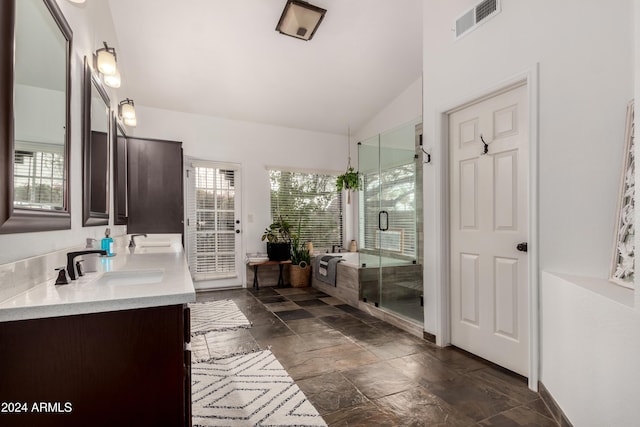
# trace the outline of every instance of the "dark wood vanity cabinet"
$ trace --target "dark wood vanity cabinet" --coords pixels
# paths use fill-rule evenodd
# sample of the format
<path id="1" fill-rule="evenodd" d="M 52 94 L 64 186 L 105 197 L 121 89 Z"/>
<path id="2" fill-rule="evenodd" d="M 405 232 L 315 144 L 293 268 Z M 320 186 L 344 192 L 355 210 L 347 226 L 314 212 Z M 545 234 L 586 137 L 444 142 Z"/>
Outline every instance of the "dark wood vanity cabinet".
<path id="1" fill-rule="evenodd" d="M 189 426 L 191 422 L 190 369 L 190 353 L 184 347 L 189 338 L 188 310 L 180 305 L 0 323 L 0 426 L 105 426 L 128 425 Z"/>
<path id="2" fill-rule="evenodd" d="M 128 208 L 128 233 L 183 233 L 183 212 L 182 142 L 137 138 L 127 136 Z"/>

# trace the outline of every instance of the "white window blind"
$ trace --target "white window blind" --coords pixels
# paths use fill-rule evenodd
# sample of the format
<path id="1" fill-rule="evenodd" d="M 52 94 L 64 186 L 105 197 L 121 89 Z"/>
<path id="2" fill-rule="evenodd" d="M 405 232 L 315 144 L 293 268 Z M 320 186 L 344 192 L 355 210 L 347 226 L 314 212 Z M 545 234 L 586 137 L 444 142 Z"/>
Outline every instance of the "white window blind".
<path id="1" fill-rule="evenodd" d="M 188 169 L 188 198 L 187 202 L 188 232 L 188 256 L 190 268 L 194 280 L 205 280 L 229 278 L 237 276 L 235 233 L 235 170 L 193 164 L 192 168 Z"/>
<path id="2" fill-rule="evenodd" d="M 329 248 L 334 245 L 341 245 L 343 241 L 342 200 L 336 189 L 336 175 L 318 173 L 298 172 L 269 169 L 271 191 L 270 198 L 272 219 L 281 216 L 291 224 L 293 231 L 297 233 L 297 227 L 300 222 L 301 242 L 312 241 L 315 248 Z"/>
<path id="3" fill-rule="evenodd" d="M 25 208 L 35 208 L 60 209 L 64 208 L 64 151 L 62 146 L 47 144 L 40 144 L 17 141 L 14 156 L 14 199 L 16 205 Z"/>
<path id="4" fill-rule="evenodd" d="M 415 162 L 375 172 L 363 174 L 363 189 L 360 193 L 360 241 L 363 249 L 380 250 L 385 250 L 416 258 L 416 221 L 415 178 Z M 388 231 L 379 231 L 379 211 L 387 211 Z"/>

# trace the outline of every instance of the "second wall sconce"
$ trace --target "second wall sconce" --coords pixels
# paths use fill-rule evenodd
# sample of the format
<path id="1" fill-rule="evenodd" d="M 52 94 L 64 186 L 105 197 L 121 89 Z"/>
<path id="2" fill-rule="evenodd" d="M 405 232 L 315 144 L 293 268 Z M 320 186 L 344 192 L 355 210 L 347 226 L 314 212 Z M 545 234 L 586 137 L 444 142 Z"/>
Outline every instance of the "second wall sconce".
<path id="1" fill-rule="evenodd" d="M 136 115 L 135 110 L 134 101 L 128 98 L 120 102 L 118 108 L 118 115 L 123 121 L 125 125 L 135 127 L 137 123 Z"/>

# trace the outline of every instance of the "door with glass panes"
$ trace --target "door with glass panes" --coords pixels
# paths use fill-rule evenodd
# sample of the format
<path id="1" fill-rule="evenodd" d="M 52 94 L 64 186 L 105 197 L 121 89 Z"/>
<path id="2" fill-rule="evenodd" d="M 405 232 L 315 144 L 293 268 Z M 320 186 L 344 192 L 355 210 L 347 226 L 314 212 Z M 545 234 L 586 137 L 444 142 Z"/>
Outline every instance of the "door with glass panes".
<path id="1" fill-rule="evenodd" d="M 188 193 L 186 234 L 187 238 L 187 254 L 194 285 L 197 290 L 242 286 L 243 279 L 241 274 L 243 265 L 241 231 L 241 184 L 240 167 L 236 164 L 196 161 L 185 161 L 186 166 Z"/>

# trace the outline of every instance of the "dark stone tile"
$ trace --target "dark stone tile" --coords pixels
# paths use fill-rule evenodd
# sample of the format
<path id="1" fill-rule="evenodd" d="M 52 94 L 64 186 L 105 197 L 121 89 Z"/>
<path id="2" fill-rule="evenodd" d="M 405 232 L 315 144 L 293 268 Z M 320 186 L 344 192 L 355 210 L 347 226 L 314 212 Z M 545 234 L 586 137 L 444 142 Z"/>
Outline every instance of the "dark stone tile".
<path id="1" fill-rule="evenodd" d="M 265 306 L 269 311 L 275 312 L 286 311 L 290 311 L 300 309 L 300 305 L 288 300 L 283 301 L 285 302 L 266 303 Z"/>
<path id="2" fill-rule="evenodd" d="M 474 379 L 464 374 L 459 377 L 448 382 L 426 383 L 422 384 L 429 392 L 437 396 L 459 411 L 476 421 L 480 421 L 497 414 L 520 405 L 517 401 Z"/>
<path id="3" fill-rule="evenodd" d="M 335 330 L 325 323 L 315 318 L 305 318 L 307 319 L 289 320 L 286 323 L 292 331 L 293 331 L 297 334 L 302 334 L 317 333 L 321 334 L 330 331 Z"/>
<path id="4" fill-rule="evenodd" d="M 367 402 L 366 397 L 360 393 L 356 387 L 351 383 L 339 372 L 334 372 L 298 381 L 297 384 L 305 395 L 321 415 L 352 407 Z"/>
<path id="5" fill-rule="evenodd" d="M 418 386 L 409 390 L 398 393 L 375 400 L 375 403 L 387 412 L 391 412 L 401 419 L 403 426 L 470 426 L 474 421 L 429 392 L 422 387 Z"/>
<path id="6" fill-rule="evenodd" d="M 511 409 L 489 418 L 478 423 L 478 426 L 503 427 L 517 427 L 521 426 L 534 427 L 556 427 L 559 425 L 553 420 L 543 416 L 537 412 L 523 406 Z"/>
<path id="7" fill-rule="evenodd" d="M 316 296 L 306 293 L 302 294 L 298 294 L 288 295 L 286 297 L 288 300 L 296 302 L 308 300 L 312 300 L 317 298 Z"/>
<path id="8" fill-rule="evenodd" d="M 525 405 L 528 408 L 537 412 L 545 417 L 553 419 L 553 415 L 542 399 L 539 398 Z"/>
<path id="9" fill-rule="evenodd" d="M 265 348 L 269 348 L 279 360 L 280 356 L 298 353 L 306 351 L 308 349 L 304 340 L 297 335 L 292 334 L 290 335 L 272 337 L 264 337 L 257 340 L 259 344 Z"/>
<path id="10" fill-rule="evenodd" d="M 395 414 L 384 411 L 370 401 L 361 405 L 339 410 L 330 414 L 322 415 L 326 423 L 331 427 L 397 427 L 403 425 L 400 420 Z"/>
<path id="11" fill-rule="evenodd" d="M 315 316 L 319 318 L 329 316 L 341 315 L 342 313 L 340 310 L 330 305 L 326 305 L 322 306 L 315 306 L 307 307 L 305 308 Z"/>
<path id="12" fill-rule="evenodd" d="M 348 314 L 340 314 L 338 315 L 334 315 L 324 316 L 320 317 L 320 321 L 321 320 L 329 325 L 334 328 L 340 330 L 344 330 L 345 328 L 357 326 L 367 326 L 362 321 Z M 329 309 L 338 310 L 334 307 L 328 307 Z"/>
<path id="13" fill-rule="evenodd" d="M 373 316 L 358 309 L 347 304 L 341 304 L 334 306 L 337 308 L 350 314 L 355 317 L 367 322 L 376 322 L 380 320 Z"/>
<path id="14" fill-rule="evenodd" d="M 446 363 L 449 368 L 463 372 L 467 372 L 480 369 L 483 369 L 490 366 L 487 362 L 466 352 L 461 351 L 453 347 L 438 347 L 427 342 L 425 342 L 425 350 L 438 359 Z"/>
<path id="15" fill-rule="evenodd" d="M 271 303 L 275 303 L 286 302 L 287 300 L 286 298 L 280 295 L 273 295 L 269 296 L 262 296 L 258 297 L 258 300 L 262 303 L 266 304 Z"/>
<path id="16" fill-rule="evenodd" d="M 302 309 L 292 310 L 274 312 L 278 317 L 284 321 L 301 319 L 310 318 L 314 316 L 312 314 Z"/>
<path id="17" fill-rule="evenodd" d="M 321 300 L 319 299 L 309 299 L 311 300 L 306 300 L 296 301 L 297 304 L 303 307 L 318 306 L 326 306 L 327 304 Z"/>
<path id="18" fill-rule="evenodd" d="M 426 386 L 433 383 L 444 383 L 461 378 L 461 374 L 447 367 L 445 363 L 425 353 L 418 353 L 393 360 L 393 364 L 407 376 L 417 383 Z"/>
<path id="19" fill-rule="evenodd" d="M 394 368 L 391 363 L 383 362 L 379 362 L 357 368 L 344 371 L 343 375 L 350 381 L 366 396 L 371 399 L 375 399 L 411 389 L 418 385 L 413 382 L 398 369 Z"/>
<path id="20" fill-rule="evenodd" d="M 252 336 L 258 341 L 262 339 L 282 336 L 293 335 L 293 333 L 284 323 L 279 320 L 273 324 L 259 325 L 255 325 L 249 330 Z"/>
<path id="21" fill-rule="evenodd" d="M 303 339 L 305 345 L 308 350 L 313 350 L 345 344 L 351 344 L 351 341 L 338 331 L 333 330 L 329 330 L 320 334 L 314 333 L 300 334 L 299 337 Z"/>
<path id="22" fill-rule="evenodd" d="M 248 288 L 245 290 L 257 297 L 259 296 L 263 296 L 278 295 L 278 294 L 273 287 L 262 287 L 257 290 L 251 287 L 252 288 Z"/>
<path id="23" fill-rule="evenodd" d="M 421 350 L 417 345 L 398 342 L 387 336 L 379 334 L 375 341 L 382 341 L 382 343 L 373 345 L 365 342 L 363 345 L 373 353 L 383 360 L 393 359 L 413 354 L 419 353 Z M 365 341 L 360 338 L 359 341 Z"/>
<path id="24" fill-rule="evenodd" d="M 276 288 L 274 289 L 277 293 L 281 295 L 286 296 L 297 294 L 307 294 L 305 288 L 304 288 L 283 287 L 285 288 Z"/>
<path id="25" fill-rule="evenodd" d="M 305 288 L 307 293 L 310 295 L 312 295 L 316 298 L 322 298 L 329 297 L 329 295 L 317 289 L 310 287 L 306 288 Z"/>
<path id="26" fill-rule="evenodd" d="M 527 403 L 535 400 L 539 398 L 538 394 L 528 389 L 526 378 L 497 367 L 486 367 L 486 368 L 470 372 L 469 375 L 501 392 L 522 403 Z"/>
<path id="27" fill-rule="evenodd" d="M 298 352 L 296 348 L 275 352 L 277 358 L 294 380 L 302 379 L 340 370 L 343 367 L 361 366 L 362 364 L 376 362 L 375 356 L 352 343 L 340 345 L 313 350 Z"/>

